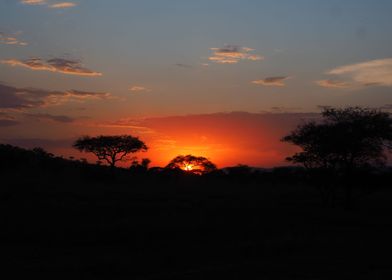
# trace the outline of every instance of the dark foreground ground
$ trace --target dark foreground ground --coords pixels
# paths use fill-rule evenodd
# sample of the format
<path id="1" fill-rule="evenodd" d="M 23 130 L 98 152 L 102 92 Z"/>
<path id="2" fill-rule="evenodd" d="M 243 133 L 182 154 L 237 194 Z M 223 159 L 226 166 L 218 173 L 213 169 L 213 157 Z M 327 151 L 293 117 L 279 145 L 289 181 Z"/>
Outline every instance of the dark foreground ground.
<path id="1" fill-rule="evenodd" d="M 261 182 L 215 178 L 197 178 L 184 176 L 167 178 L 129 175 L 118 178 L 89 174 L 97 177 L 70 175 L 49 168 L 29 171 L 13 169 L 3 172 L 0 201 L 1 228 L 0 235 L 1 253 L 3 257 L 1 274 L 13 273 L 3 279 L 23 279 L 36 276 L 57 279 L 392 279 L 392 192 L 386 188 L 356 200 L 351 210 L 346 210 L 342 207 L 321 207 L 318 192 L 311 187 L 297 183 L 269 181 Z"/>

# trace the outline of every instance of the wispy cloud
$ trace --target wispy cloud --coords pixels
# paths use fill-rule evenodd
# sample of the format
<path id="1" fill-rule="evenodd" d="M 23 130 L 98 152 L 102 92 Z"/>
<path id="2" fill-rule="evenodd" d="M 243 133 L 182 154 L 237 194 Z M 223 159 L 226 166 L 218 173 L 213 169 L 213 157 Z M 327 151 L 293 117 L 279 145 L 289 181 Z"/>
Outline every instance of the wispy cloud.
<path id="1" fill-rule="evenodd" d="M 27 43 L 18 39 L 16 36 L 17 35 L 9 35 L 2 32 L 0 32 L 0 44 L 10 45 L 25 46 L 27 45 Z"/>
<path id="2" fill-rule="evenodd" d="M 145 134 L 143 135 L 149 134 L 153 134 L 156 132 L 150 128 L 143 125 L 142 124 L 143 120 L 139 120 L 131 118 L 123 118 L 118 120 L 105 122 L 98 123 L 94 124 L 99 127 L 114 128 L 124 128 L 129 129 L 138 134 Z"/>
<path id="3" fill-rule="evenodd" d="M 365 62 L 338 67 L 327 72 L 327 74 L 332 75 L 338 76 L 342 79 L 348 83 L 359 86 L 379 86 L 392 87 L 392 58 L 381 59 L 368 61 Z"/>
<path id="4" fill-rule="evenodd" d="M 274 106 L 269 109 L 269 110 L 259 112 L 262 113 L 296 113 L 296 112 L 298 113 L 302 111 L 302 108 L 298 107 L 292 107 L 278 106 Z"/>
<path id="5" fill-rule="evenodd" d="M 93 99 L 106 99 L 111 98 L 111 93 L 95 92 L 90 92 L 74 90 L 64 91 L 54 91 L 41 89 L 29 88 L 18 88 L 10 86 L 4 84 L 0 84 L 0 93 L 1 97 L 0 102 L 0 108 L 5 109 L 24 109 L 42 107 L 48 106 L 59 105 L 72 100 L 77 101 L 81 101 Z"/>
<path id="6" fill-rule="evenodd" d="M 15 120 L 3 119 L 0 118 L 0 127 L 4 127 L 15 126 L 21 123 L 19 123 L 19 122 Z"/>
<path id="7" fill-rule="evenodd" d="M 61 3 L 57 3 L 49 5 L 49 7 L 55 9 L 59 9 L 75 7 L 76 5 L 76 3 L 70 2 L 59 2 Z"/>
<path id="8" fill-rule="evenodd" d="M 235 64 L 241 61 L 242 60 L 257 61 L 265 59 L 263 58 L 265 57 L 258 55 L 250 53 L 254 51 L 254 49 L 232 45 L 227 45 L 222 48 L 212 48 L 210 49 L 214 52 L 213 53 L 208 59 L 213 62 L 221 64 Z"/>
<path id="9" fill-rule="evenodd" d="M 40 5 L 44 5 L 50 8 L 55 9 L 60 9 L 71 8 L 77 6 L 77 4 L 73 2 L 59 2 L 49 3 L 52 1 L 40 0 L 21 0 L 21 3 L 27 5 L 35 6 Z"/>
<path id="10" fill-rule="evenodd" d="M 46 4 L 46 1 L 44 0 L 22 0 L 21 2 L 22 4 L 31 5 L 42 5 Z"/>
<path id="11" fill-rule="evenodd" d="M 77 118 L 65 115 L 55 115 L 47 113 L 28 113 L 24 111 L 18 110 L 13 110 L 6 112 L 0 112 L 0 127 L 4 127 L 13 126 L 21 124 L 28 124 L 32 122 L 30 121 L 36 122 L 55 123 L 68 124 L 75 123 L 77 120 L 87 118 L 85 117 L 79 117 Z"/>
<path id="12" fill-rule="evenodd" d="M 136 85 L 133 86 L 132 85 L 129 89 L 130 91 L 135 93 L 136 92 L 147 92 L 152 91 L 144 86 Z"/>
<path id="13" fill-rule="evenodd" d="M 19 121 L 15 119 L 16 118 L 4 112 L 0 112 L 0 127 L 5 127 L 14 126 L 19 124 Z"/>
<path id="14" fill-rule="evenodd" d="M 96 92 L 86 91 L 74 90 L 71 90 L 62 92 L 66 96 L 79 99 L 107 99 L 112 98 L 111 94 L 106 92 Z"/>
<path id="15" fill-rule="evenodd" d="M 88 76 L 92 77 L 97 76 L 102 76 L 102 73 L 91 70 L 87 68 L 82 65 L 81 61 L 61 58 L 54 58 L 46 60 L 39 58 L 30 58 L 24 60 L 12 59 L 4 60 L 0 61 L 1 63 L 6 65 L 23 67 L 27 68 L 31 70 L 44 71 L 56 72 L 71 75 Z"/>
<path id="16" fill-rule="evenodd" d="M 316 85 L 317 84 L 322 87 L 329 88 L 342 89 L 346 88 L 350 88 L 351 86 L 352 85 L 348 82 L 343 81 L 339 80 L 335 80 L 327 79 L 326 80 L 322 80 L 316 81 Z"/>
<path id="17" fill-rule="evenodd" d="M 266 77 L 268 78 L 252 81 L 253 84 L 265 86 L 284 87 L 285 85 L 285 80 L 289 79 L 291 77 L 285 76 L 277 76 L 273 77 Z"/>
<path id="18" fill-rule="evenodd" d="M 75 121 L 75 119 L 71 117 L 63 115 L 55 115 L 44 113 L 37 113 L 33 114 L 25 114 L 24 116 L 28 117 L 28 118 L 37 120 L 42 121 L 46 121 L 62 123 L 71 123 Z"/>
<path id="19" fill-rule="evenodd" d="M 193 66 L 189 64 L 179 63 L 178 63 L 174 64 L 174 65 L 181 68 L 186 68 L 190 69 L 194 67 Z"/>

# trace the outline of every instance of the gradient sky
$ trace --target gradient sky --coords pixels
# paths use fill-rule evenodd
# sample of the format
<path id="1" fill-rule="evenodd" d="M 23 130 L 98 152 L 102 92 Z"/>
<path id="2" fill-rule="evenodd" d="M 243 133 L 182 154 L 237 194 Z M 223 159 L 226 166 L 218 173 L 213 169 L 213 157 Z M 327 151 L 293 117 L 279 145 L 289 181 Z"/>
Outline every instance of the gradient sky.
<path id="1" fill-rule="evenodd" d="M 284 159 L 294 148 L 278 142 L 280 138 L 298 123 L 315 115 L 311 112 L 319 112 L 319 106 L 351 106 L 356 105 L 392 109 L 392 1 L 386 0 L 259 0 L 238 1 L 226 0 L 139 0 L 74 0 L 70 1 L 40 0 L 0 0 L 0 141 L 28 147 L 41 146 L 58 154 L 80 156 L 69 147 L 72 141 L 81 135 L 114 134 L 130 134 L 139 136 L 152 149 L 145 155 L 152 159 L 154 165 L 163 165 L 178 154 L 191 153 L 208 157 L 221 167 L 241 163 L 263 166 L 284 165 Z"/>

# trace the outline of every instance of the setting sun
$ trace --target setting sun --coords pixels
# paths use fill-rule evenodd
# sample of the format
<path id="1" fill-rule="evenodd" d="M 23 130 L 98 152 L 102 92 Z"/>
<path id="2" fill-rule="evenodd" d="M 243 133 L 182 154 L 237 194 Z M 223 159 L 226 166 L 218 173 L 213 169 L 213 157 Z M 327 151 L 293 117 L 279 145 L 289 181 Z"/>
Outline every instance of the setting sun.
<path id="1" fill-rule="evenodd" d="M 195 174 L 201 175 L 204 174 L 211 172 L 217 169 L 216 165 L 210 161 L 206 158 L 201 156 L 196 156 L 188 154 L 190 155 L 180 155 L 171 160 L 169 164 L 165 167 L 167 168 L 174 169 L 178 169 Z"/>
<path id="2" fill-rule="evenodd" d="M 184 167 L 182 169 L 185 171 L 192 171 L 194 169 L 194 165 L 188 163 L 184 163 Z"/>

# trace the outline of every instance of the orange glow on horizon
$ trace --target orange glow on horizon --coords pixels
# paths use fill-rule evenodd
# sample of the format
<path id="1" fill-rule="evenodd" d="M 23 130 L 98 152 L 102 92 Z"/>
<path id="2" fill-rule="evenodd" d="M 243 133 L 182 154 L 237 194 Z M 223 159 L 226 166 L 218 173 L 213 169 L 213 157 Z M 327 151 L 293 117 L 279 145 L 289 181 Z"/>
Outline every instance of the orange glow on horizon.
<path id="1" fill-rule="evenodd" d="M 137 157 L 139 161 L 144 158 L 149 158 L 151 162 L 150 167 L 165 167 L 173 159 L 179 155 L 191 155 L 205 157 L 220 168 L 242 164 L 260 167 L 270 167 L 287 165 L 285 158 L 294 152 L 296 148 L 280 141 L 283 135 L 295 127 L 301 115 L 285 115 L 237 113 L 225 114 L 219 114 L 154 118 L 144 120 L 135 127 L 102 125 L 81 126 L 82 130 L 75 135 L 117 135 L 128 134 L 139 137 L 149 148 L 147 152 L 140 152 L 133 155 Z M 57 155 L 63 155 L 67 158 L 71 155 L 77 158 L 85 158 L 92 163 L 98 161 L 93 154 L 81 153 L 71 148 L 71 140 L 67 147 L 48 150 Z M 183 166 L 184 171 L 193 171 L 199 167 L 196 166 Z M 125 168 L 130 167 L 130 162 L 119 162 L 118 166 Z"/>

